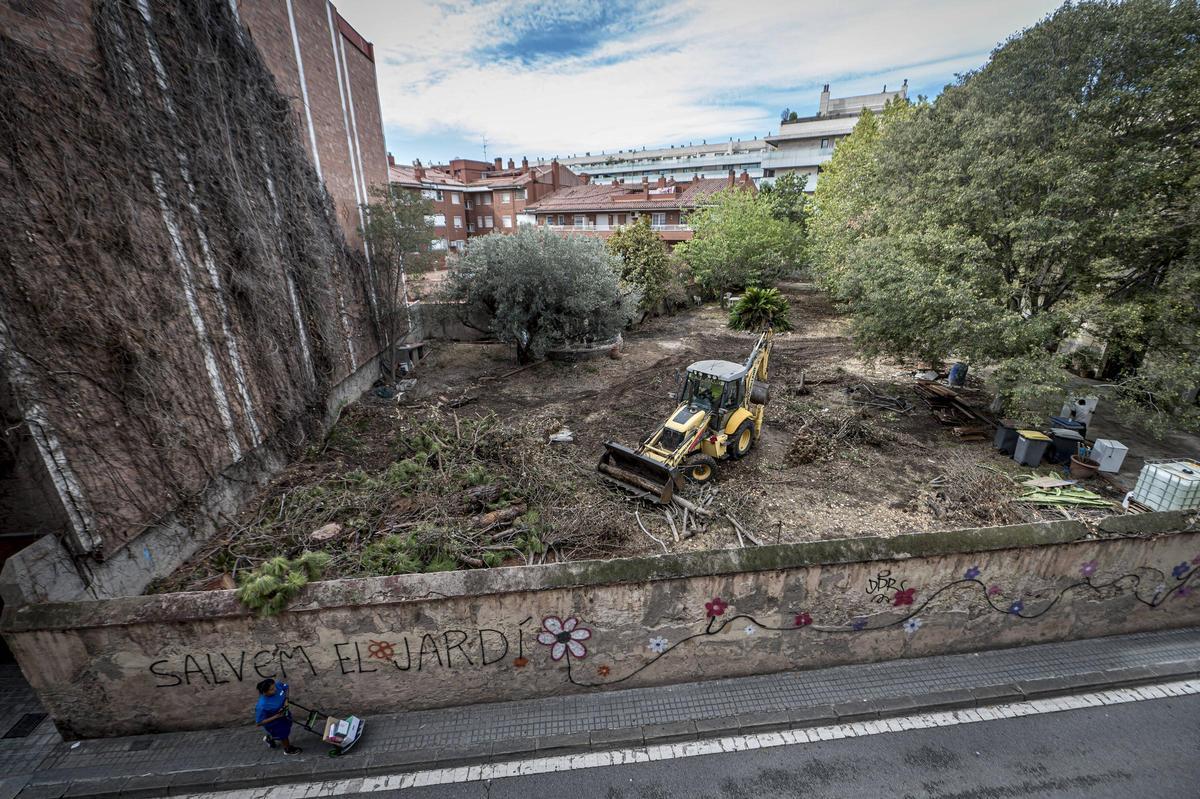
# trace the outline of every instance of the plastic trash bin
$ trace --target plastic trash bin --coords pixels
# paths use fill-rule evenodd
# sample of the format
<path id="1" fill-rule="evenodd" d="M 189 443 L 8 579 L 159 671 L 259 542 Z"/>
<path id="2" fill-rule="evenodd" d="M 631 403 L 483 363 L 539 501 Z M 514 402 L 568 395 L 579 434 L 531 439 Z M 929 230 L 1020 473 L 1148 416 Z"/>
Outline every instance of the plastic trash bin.
<path id="1" fill-rule="evenodd" d="M 994 440 L 994 447 L 1002 453 L 1010 456 L 1014 453 L 1018 436 L 1017 429 L 1014 423 L 1009 420 L 1002 420 L 999 424 L 997 428 Z"/>
<path id="2" fill-rule="evenodd" d="M 1018 430 L 1018 438 L 1013 457 L 1015 461 L 1024 466 L 1035 467 L 1040 464 L 1051 442 L 1050 437 L 1038 431 L 1028 430 Z"/>
<path id="3" fill-rule="evenodd" d="M 1085 443 L 1084 436 L 1074 430 L 1059 428 L 1053 428 L 1050 433 L 1053 444 L 1053 451 L 1051 460 L 1056 463 L 1068 463 L 1071 457 L 1079 452 L 1079 447 Z"/>
<path id="4" fill-rule="evenodd" d="M 1057 417 L 1051 416 L 1049 419 L 1051 428 L 1073 430 L 1086 437 L 1086 433 L 1087 427 L 1085 423 L 1068 417 Z"/>
<path id="5" fill-rule="evenodd" d="M 1107 473 L 1119 473 L 1128 450 L 1126 446 L 1115 440 L 1105 439 L 1097 439 L 1093 446 L 1091 457 L 1100 464 L 1099 471 Z"/>

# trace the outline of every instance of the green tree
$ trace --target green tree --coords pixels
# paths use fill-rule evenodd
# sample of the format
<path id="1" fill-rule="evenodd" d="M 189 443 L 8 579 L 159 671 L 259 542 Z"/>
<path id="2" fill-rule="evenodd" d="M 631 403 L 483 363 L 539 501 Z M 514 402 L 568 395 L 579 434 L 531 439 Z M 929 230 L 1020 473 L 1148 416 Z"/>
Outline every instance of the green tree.
<path id="1" fill-rule="evenodd" d="M 370 189 L 370 203 L 364 206 L 362 233 L 370 254 L 370 275 L 376 332 L 385 353 L 384 364 L 392 380 L 396 379 L 394 349 L 410 333 L 411 321 L 407 300 L 407 283 L 432 268 L 435 258 L 432 249 L 435 232 L 430 219 L 434 207 L 417 192 L 392 188 L 388 186 L 377 186 Z"/>
<path id="2" fill-rule="evenodd" d="M 688 223 L 694 230 L 693 238 L 678 245 L 674 252 L 688 264 L 698 284 L 711 296 L 718 296 L 725 292 L 740 290 L 748 286 L 764 286 L 775 282 L 802 258 L 803 239 L 794 226 L 776 217 L 773 204 L 752 191 L 736 188 L 713 195 L 710 202 L 689 215 Z"/>
<path id="3" fill-rule="evenodd" d="M 524 226 L 512 235 L 494 234 L 474 240 L 463 256 L 451 262 L 442 295 L 459 310 L 461 320 L 472 327 L 481 315 L 490 320 L 487 331 L 515 349 L 519 363 L 527 363 L 543 355 L 549 349 L 565 344 L 598 343 L 614 338 L 628 323 L 638 302 L 637 292 L 623 290 L 620 284 L 621 263 L 597 237 L 561 236 L 542 227 Z"/>
<path id="4" fill-rule="evenodd" d="M 649 218 L 643 216 L 635 224 L 623 226 L 606 241 L 609 251 L 621 259 L 621 279 L 641 292 L 640 308 L 648 310 L 656 307 L 666 295 L 672 275 L 668 253 L 660 237 L 651 229 Z"/>
<path id="5" fill-rule="evenodd" d="M 1108 343 L 1109 376 L 1117 380 L 1125 399 L 1168 412 L 1182 412 L 1180 390 L 1200 382 L 1198 230 L 1200 223 L 1200 7 L 1195 2 L 1131 1 L 1071 3 L 998 48 L 983 68 L 960 78 L 934 102 L 863 117 L 853 134 L 840 145 L 816 192 L 812 231 L 814 261 L 822 281 L 851 311 L 856 338 L 866 351 L 935 359 L 952 355 L 997 365 L 998 388 L 1011 400 L 1021 400 L 1059 382 L 1059 342 L 1083 329 Z"/>
<path id="6" fill-rule="evenodd" d="M 798 226 L 800 233 L 804 233 L 807 227 L 811 203 L 806 192 L 807 175 L 790 172 L 779 176 L 772 181 L 763 183 L 760 194 L 763 200 L 772 205 L 772 213 L 776 218 L 794 225 Z"/>

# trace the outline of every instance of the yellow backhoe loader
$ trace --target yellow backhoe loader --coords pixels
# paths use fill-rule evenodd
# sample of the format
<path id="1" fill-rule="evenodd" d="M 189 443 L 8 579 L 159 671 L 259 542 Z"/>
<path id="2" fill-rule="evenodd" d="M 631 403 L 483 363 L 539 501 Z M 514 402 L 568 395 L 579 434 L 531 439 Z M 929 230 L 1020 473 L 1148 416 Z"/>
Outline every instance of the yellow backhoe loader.
<path id="1" fill-rule="evenodd" d="M 769 400 L 768 365 L 773 333 L 768 331 L 761 336 L 744 364 L 721 360 L 705 360 L 690 364 L 678 397 L 678 404 L 667 420 L 635 450 L 609 441 L 597 469 L 606 477 L 627 489 L 663 504 L 670 503 L 676 490 L 682 488 L 684 479 L 703 484 L 713 478 L 717 459 L 739 459 L 748 453 L 760 435 L 764 418 L 764 407 Z"/>

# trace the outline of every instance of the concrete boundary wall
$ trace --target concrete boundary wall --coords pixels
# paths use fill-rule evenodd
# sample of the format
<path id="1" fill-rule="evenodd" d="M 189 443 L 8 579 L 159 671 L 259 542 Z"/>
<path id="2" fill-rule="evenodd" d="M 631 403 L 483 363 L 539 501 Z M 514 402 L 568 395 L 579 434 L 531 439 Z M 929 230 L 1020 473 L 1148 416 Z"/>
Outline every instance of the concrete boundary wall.
<path id="1" fill-rule="evenodd" d="M 229 591 L 190 593 L 5 608 L 2 629 L 23 670 L 65 736 L 89 737 L 249 723 L 255 683 L 266 676 L 287 680 L 299 700 L 335 712 L 371 713 L 485 702 L 913 657 L 1200 624 L 1200 528 L 1194 515 L 1173 513 L 1115 517 L 1092 529 L 1076 521 L 517 568 L 335 581 L 311 585 L 284 614 L 263 620 L 248 614 Z"/>

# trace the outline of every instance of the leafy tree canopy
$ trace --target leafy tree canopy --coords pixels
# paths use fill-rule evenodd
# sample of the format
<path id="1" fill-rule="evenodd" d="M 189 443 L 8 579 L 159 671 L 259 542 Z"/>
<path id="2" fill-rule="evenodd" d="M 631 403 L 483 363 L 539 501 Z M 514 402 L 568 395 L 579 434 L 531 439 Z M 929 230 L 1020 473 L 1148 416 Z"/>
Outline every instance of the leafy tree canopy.
<path id="1" fill-rule="evenodd" d="M 751 191 L 735 188 L 714 194 L 710 203 L 689 215 L 688 223 L 693 229 L 695 237 L 678 245 L 674 252 L 688 264 L 696 280 L 705 291 L 714 296 L 752 286 L 761 286 L 773 283 L 802 259 L 804 248 L 802 232 L 798 227 L 777 217 L 774 203 Z"/>
<path id="2" fill-rule="evenodd" d="M 620 284 L 621 263 L 597 237 L 561 236 L 542 227 L 522 226 L 512 235 L 496 233 L 473 240 L 463 256 L 451 262 L 443 288 L 444 298 L 458 307 L 465 324 L 482 316 L 490 319 L 489 332 L 515 348 L 519 362 L 526 363 L 563 344 L 603 342 L 616 336 L 628 324 L 638 300 L 636 292 L 623 290 Z"/>
<path id="3" fill-rule="evenodd" d="M 822 281 L 851 311 L 858 341 L 867 352 L 936 359 L 953 355 L 996 365 L 1000 389 L 1012 401 L 1042 393 L 1061 376 L 1056 353 L 1062 340 L 1083 330 L 1107 343 L 1108 375 L 1127 389 L 1123 396 L 1164 411 L 1179 410 L 1181 390 L 1200 382 L 1200 269 L 1200 201 L 1200 6 L 1194 0 L 1067 3 L 1050 17 L 1000 46 L 981 70 L 962 76 L 933 103 L 892 104 L 879 116 L 864 114 L 851 136 L 842 142 L 817 187 L 811 224 L 814 261 Z"/>
<path id="4" fill-rule="evenodd" d="M 641 307 L 646 310 L 657 306 L 666 296 L 672 273 L 668 254 L 660 237 L 651 229 L 649 217 L 642 216 L 635 224 L 624 226 L 607 240 L 608 250 L 621 259 L 621 278 L 641 294 Z"/>

